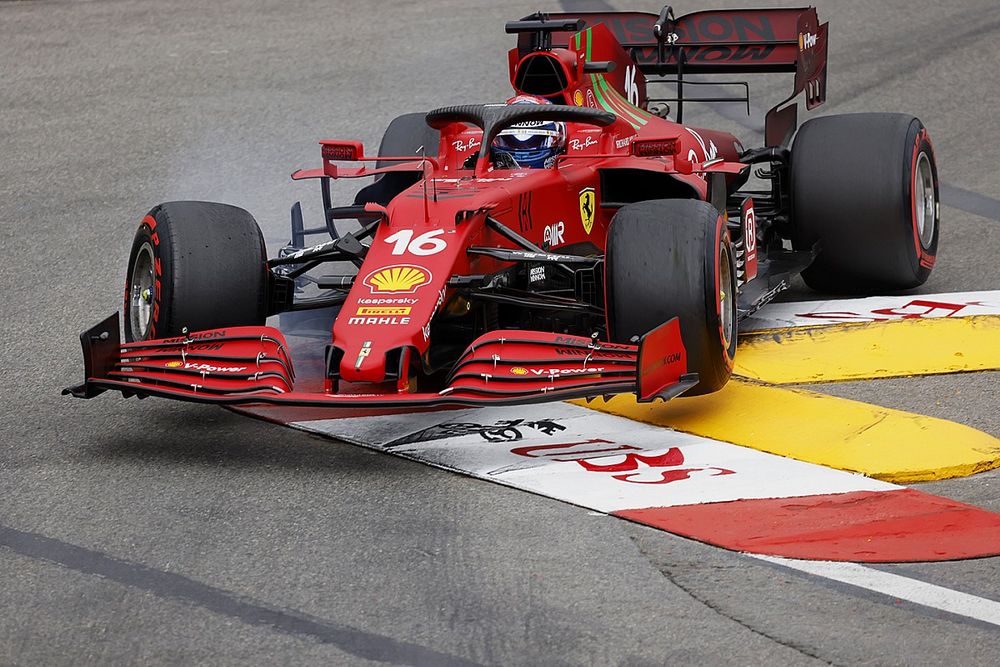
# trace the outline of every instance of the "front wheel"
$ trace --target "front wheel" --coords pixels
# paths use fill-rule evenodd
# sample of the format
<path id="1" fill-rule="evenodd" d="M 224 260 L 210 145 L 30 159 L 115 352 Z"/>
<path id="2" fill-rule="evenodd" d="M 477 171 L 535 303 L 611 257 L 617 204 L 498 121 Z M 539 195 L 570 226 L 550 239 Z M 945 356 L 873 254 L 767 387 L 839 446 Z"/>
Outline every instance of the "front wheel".
<path id="1" fill-rule="evenodd" d="M 653 200 L 626 205 L 615 214 L 610 227 L 606 254 L 608 319 L 612 341 L 627 343 L 674 317 L 678 317 L 687 357 L 688 371 L 699 373 L 699 383 L 685 395 L 700 395 L 720 390 L 730 378 L 737 342 L 736 272 L 733 249 L 724 217 L 709 203 L 695 200 Z"/>
<path id="2" fill-rule="evenodd" d="M 248 211 L 229 205 L 209 202 L 182 201 L 165 203 L 155 207 L 143 218 L 135 235 L 127 268 L 124 310 L 125 338 L 129 342 L 182 335 L 186 330 L 190 332 L 223 327 L 264 324 L 267 312 L 267 279 L 266 248 L 258 225 Z"/>

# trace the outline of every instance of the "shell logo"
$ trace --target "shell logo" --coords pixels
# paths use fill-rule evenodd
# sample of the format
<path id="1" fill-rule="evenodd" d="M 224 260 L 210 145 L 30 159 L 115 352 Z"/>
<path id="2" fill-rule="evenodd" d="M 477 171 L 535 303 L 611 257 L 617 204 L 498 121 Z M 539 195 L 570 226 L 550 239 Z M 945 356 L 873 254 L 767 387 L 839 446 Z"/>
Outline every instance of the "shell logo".
<path id="1" fill-rule="evenodd" d="M 178 361 L 170 361 L 165 364 L 166 367 L 172 368 L 176 368 L 182 366 L 182 362 Z"/>
<path id="2" fill-rule="evenodd" d="M 364 278 L 363 283 L 374 293 L 413 293 L 420 287 L 431 281 L 431 275 L 428 270 L 412 265 L 394 265 L 371 272 Z"/>
<path id="3" fill-rule="evenodd" d="M 511 374 L 522 376 L 528 373 L 527 369 L 520 367 L 515 367 L 511 369 Z"/>
<path id="4" fill-rule="evenodd" d="M 577 90 L 574 94 L 574 102 L 576 106 L 584 106 L 584 96 L 581 90 Z"/>

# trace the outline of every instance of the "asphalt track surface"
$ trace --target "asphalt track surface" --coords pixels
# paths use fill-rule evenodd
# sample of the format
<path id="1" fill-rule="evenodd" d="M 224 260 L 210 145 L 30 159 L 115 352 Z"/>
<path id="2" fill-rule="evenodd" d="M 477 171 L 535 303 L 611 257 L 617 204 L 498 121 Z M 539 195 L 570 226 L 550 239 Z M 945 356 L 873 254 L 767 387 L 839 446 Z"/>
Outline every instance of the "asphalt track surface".
<path id="1" fill-rule="evenodd" d="M 0 2 L 0 311 L 3 333 L 0 393 L 0 664 L 575 664 L 756 663 L 989 664 L 1000 650 L 997 627 L 842 585 L 552 501 L 202 406 L 106 397 L 83 403 L 58 396 L 81 372 L 77 333 L 118 307 L 126 257 L 136 220 L 157 201 L 202 198 L 236 203 L 257 215 L 273 252 L 286 239 L 289 203 L 302 198 L 308 215 L 317 211 L 317 192 L 288 180 L 291 169 L 316 163 L 318 138 L 357 138 L 374 147 L 392 116 L 451 103 L 503 100 L 507 93 L 504 21 L 537 9 L 539 2 L 190 2 L 97 0 L 92 2 Z M 822 112 L 909 111 L 922 117 L 935 141 L 945 199 L 939 263 L 924 293 L 1000 288 L 1000 173 L 993 145 L 1000 129 L 991 101 L 1000 89 L 1000 9 L 993 0 L 886 2 L 818 2 L 820 18 L 831 22 L 829 102 Z M 997 373 L 822 386 L 820 390 L 959 421 L 998 434 Z M 1000 601 L 1000 558 L 879 568 Z M 1000 474 L 921 485 L 921 489 L 1000 511 Z M 706 109 L 689 110 L 689 123 L 729 127 L 752 144 L 752 121 Z M 785 94 L 788 79 L 754 80 L 754 100 L 762 109 Z M 677 13 L 696 9 L 694 2 L 677 2 Z M 656 4 L 638 1 L 634 8 L 658 12 Z"/>

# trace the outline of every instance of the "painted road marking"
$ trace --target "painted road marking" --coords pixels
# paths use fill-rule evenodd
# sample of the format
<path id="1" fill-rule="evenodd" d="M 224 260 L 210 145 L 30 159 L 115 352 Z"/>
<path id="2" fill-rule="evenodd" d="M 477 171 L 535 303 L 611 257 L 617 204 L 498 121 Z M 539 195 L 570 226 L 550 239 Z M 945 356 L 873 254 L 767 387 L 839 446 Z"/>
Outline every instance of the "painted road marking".
<path id="1" fill-rule="evenodd" d="M 876 562 L 898 562 L 973 558 L 987 550 L 1000 551 L 1000 515 L 979 508 L 914 490 L 898 488 L 877 493 L 859 492 L 797 498 L 772 498 L 672 507 L 643 508 L 616 512 L 617 516 L 703 542 L 745 552 L 794 558 L 815 559 L 820 551 L 822 560 Z"/>
<path id="2" fill-rule="evenodd" d="M 1000 466 L 1000 439 L 961 424 L 807 391 L 765 386 L 732 379 L 721 391 L 708 395 L 662 402 L 639 404 L 632 395 L 619 395 L 607 401 L 596 399 L 588 404 L 578 400 L 578 405 L 648 423 L 821 465 L 856 472 L 887 481 L 907 483 L 971 475 Z"/>
<path id="3" fill-rule="evenodd" d="M 754 498 L 788 497 L 866 491 L 882 491 L 900 488 L 884 482 L 665 429 L 661 429 L 566 404 L 529 406 L 525 409 L 494 408 L 361 419 L 300 422 L 292 426 L 369 446 L 450 470 L 455 470 L 607 513 L 629 508 L 683 505 Z"/>
<path id="4" fill-rule="evenodd" d="M 780 303 L 769 304 L 753 315 L 740 323 L 740 333 L 796 328 L 905 319 L 926 319 L 983 315 L 1000 315 L 1000 290 L 941 294 L 898 296 L 879 296 L 866 298 Z"/>
<path id="5" fill-rule="evenodd" d="M 759 555 L 750 555 L 755 558 L 784 567 L 918 604 L 923 606 L 972 619 L 1000 627 L 1000 602 L 895 574 L 852 563 L 801 560 Z"/>
<path id="6" fill-rule="evenodd" d="M 791 329 L 780 332 L 750 335 L 741 338 L 733 371 L 737 375 L 774 384 L 816 383 L 1000 369 L 1000 316 L 972 316 L 929 319 L 908 319 L 843 326 Z"/>
<path id="7" fill-rule="evenodd" d="M 896 560 L 939 560 L 1000 554 L 1000 515 L 857 475 L 651 426 L 563 403 L 544 405 L 298 422 L 292 426 L 497 483 L 631 520 L 730 549 L 827 560 L 889 561 Z M 771 523 L 765 508 L 774 516 L 784 517 L 780 526 Z M 943 525 L 951 531 L 945 541 L 938 538 Z"/>

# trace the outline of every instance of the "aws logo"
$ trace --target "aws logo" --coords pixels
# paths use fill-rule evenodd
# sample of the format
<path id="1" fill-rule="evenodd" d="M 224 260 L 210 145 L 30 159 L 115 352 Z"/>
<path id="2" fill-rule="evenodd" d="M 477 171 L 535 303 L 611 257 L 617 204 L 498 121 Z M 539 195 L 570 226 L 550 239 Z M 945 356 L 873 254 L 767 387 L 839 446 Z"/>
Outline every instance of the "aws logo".
<path id="1" fill-rule="evenodd" d="M 428 270 L 412 265 L 394 265 L 371 272 L 363 279 L 363 284 L 369 287 L 373 293 L 413 293 L 420 287 L 430 282 L 432 276 Z"/>

